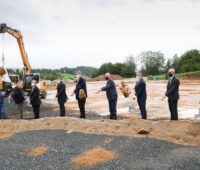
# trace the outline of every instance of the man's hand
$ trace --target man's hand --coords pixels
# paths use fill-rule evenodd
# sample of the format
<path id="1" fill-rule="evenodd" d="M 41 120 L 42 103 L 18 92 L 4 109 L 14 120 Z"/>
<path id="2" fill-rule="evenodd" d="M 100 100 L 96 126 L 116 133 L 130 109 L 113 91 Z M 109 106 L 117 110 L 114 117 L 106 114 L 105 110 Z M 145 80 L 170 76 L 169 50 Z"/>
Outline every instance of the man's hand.
<path id="1" fill-rule="evenodd" d="M 98 90 L 97 93 L 98 94 L 102 91 L 100 90 Z"/>
<path id="2" fill-rule="evenodd" d="M 164 95 L 161 100 L 162 101 L 167 97 Z"/>

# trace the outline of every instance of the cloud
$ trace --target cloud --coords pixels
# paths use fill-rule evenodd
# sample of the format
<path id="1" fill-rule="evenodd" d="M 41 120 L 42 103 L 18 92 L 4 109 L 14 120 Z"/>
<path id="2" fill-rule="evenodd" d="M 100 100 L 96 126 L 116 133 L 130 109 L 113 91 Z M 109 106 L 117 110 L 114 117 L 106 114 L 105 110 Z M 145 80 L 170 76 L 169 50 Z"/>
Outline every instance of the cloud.
<path id="1" fill-rule="evenodd" d="M 150 0 L 134 0 L 44 0 L 0 0 L 0 12 L 1 20 L 5 22 L 10 26 L 22 31 L 26 48 L 32 67 L 48 67 L 58 68 L 64 66 L 72 66 L 83 65 L 99 66 L 105 62 L 122 62 L 126 56 L 132 54 L 136 55 L 143 51 L 150 50 L 162 51 L 168 56 L 172 56 L 176 53 L 182 53 L 186 49 L 199 47 L 199 43 L 200 35 L 196 26 L 200 15 L 199 6 L 195 4 L 198 1 L 181 0 Z M 16 43 L 10 35 L 5 35 L 5 44 L 6 54 L 8 57 L 9 65 L 23 65 L 18 62 L 20 55 Z"/>
<path id="2" fill-rule="evenodd" d="M 108 7 L 120 7 L 126 4 L 127 1 L 125 0 L 77 0 L 77 1 L 82 7 L 91 6 L 89 5 L 99 7 L 101 8 Z"/>

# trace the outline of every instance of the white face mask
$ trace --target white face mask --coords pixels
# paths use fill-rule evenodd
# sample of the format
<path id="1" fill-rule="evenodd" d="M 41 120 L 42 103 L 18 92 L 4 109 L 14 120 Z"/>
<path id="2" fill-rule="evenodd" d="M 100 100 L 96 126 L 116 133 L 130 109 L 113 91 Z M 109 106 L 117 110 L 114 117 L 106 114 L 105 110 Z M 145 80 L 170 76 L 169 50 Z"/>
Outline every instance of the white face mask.
<path id="1" fill-rule="evenodd" d="M 76 75 L 76 77 L 78 80 L 81 76 L 80 75 Z"/>
<path id="2" fill-rule="evenodd" d="M 34 87 L 36 86 L 36 83 L 31 83 L 31 86 Z"/>
<path id="3" fill-rule="evenodd" d="M 16 86 L 17 85 L 12 85 L 13 90 Z"/>
<path id="4" fill-rule="evenodd" d="M 136 76 L 137 81 L 138 81 L 142 78 L 140 76 Z"/>

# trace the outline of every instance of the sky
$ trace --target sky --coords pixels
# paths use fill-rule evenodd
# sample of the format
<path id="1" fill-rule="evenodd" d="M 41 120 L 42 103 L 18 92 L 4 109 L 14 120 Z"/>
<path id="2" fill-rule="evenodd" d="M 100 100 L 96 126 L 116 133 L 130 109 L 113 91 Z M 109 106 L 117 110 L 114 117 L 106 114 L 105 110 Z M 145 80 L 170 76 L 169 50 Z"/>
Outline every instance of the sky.
<path id="1" fill-rule="evenodd" d="M 138 56 L 141 52 L 150 50 L 163 52 L 166 58 L 171 58 L 176 54 L 181 55 L 186 51 L 192 49 L 200 49 L 200 0 L 13 0 L 0 0 L 0 23 L 7 23 L 8 26 L 21 31 L 24 39 L 25 49 L 28 55 L 32 68 L 59 68 L 63 67 L 90 66 L 97 67 L 106 62 L 123 62 L 128 55 Z M 12 36 L 5 34 L 3 39 L 3 35 L 0 35 L 0 57 L 4 48 L 5 59 L 7 67 L 23 67 L 17 43 Z"/>

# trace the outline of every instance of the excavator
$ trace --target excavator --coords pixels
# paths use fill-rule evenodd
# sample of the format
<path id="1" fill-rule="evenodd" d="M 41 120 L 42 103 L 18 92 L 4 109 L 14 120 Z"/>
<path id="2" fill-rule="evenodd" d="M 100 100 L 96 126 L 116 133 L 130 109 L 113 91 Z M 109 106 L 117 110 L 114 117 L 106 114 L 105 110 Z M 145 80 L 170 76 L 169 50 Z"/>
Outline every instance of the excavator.
<path id="1" fill-rule="evenodd" d="M 37 80 L 39 89 L 40 89 L 40 97 L 42 98 L 46 98 L 47 93 L 46 92 L 46 86 L 47 86 L 45 81 L 44 80 L 40 80 L 40 75 L 37 73 L 31 73 L 31 67 L 29 62 L 27 53 L 26 53 L 23 41 L 23 37 L 21 32 L 19 30 L 13 29 L 9 27 L 4 23 L 0 23 L 0 33 L 7 33 L 16 38 L 19 48 L 21 56 L 21 58 L 23 62 L 24 68 L 23 67 L 24 73 L 22 82 L 22 86 L 24 90 L 26 93 L 30 93 L 32 89 L 31 84 L 32 79 L 33 79 Z M 1 81 L 0 82 L 0 90 L 4 90 L 5 89 L 4 85 L 5 83 Z M 17 75 L 10 75 L 10 79 L 13 80 L 20 79 L 16 77 L 18 76 Z"/>

